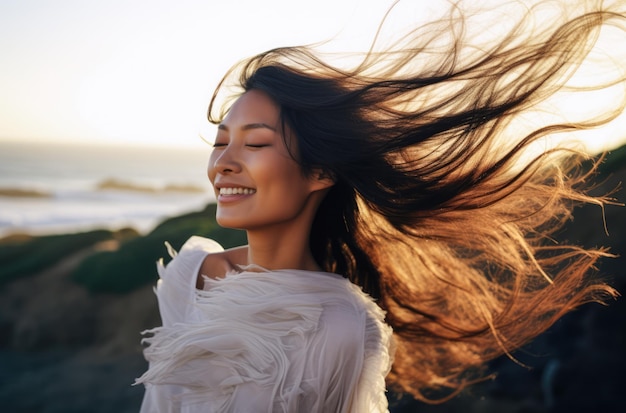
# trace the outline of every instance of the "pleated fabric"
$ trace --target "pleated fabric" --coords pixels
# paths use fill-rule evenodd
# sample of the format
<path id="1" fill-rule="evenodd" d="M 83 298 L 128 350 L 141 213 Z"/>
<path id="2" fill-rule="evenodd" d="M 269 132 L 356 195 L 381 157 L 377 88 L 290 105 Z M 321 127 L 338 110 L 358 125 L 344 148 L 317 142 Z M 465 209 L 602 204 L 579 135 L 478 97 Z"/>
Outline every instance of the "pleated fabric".
<path id="1" fill-rule="evenodd" d="M 224 251 L 219 244 L 206 238 L 191 237 L 167 266 L 157 265 L 160 277 L 156 290 L 163 326 L 146 331 L 144 354 L 149 363 L 149 369 L 136 381 L 146 386 L 141 412 L 312 412 L 388 412 L 384 381 L 392 362 L 392 331 L 384 322 L 384 313 L 368 295 L 346 279 L 335 274 L 300 270 L 267 270 L 257 267 L 229 273 L 223 278 L 206 280 L 204 290 L 196 290 L 196 277 L 207 253 Z"/>

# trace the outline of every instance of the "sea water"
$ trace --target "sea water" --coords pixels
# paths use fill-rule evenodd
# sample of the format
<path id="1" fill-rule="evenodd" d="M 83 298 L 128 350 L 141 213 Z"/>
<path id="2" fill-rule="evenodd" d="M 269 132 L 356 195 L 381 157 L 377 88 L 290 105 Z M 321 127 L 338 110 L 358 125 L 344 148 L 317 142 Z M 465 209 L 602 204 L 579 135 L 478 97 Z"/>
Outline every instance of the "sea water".
<path id="1" fill-rule="evenodd" d="M 43 234 L 72 232 L 97 228 L 117 229 L 124 227 L 132 227 L 142 232 L 147 232 L 165 218 L 201 209 L 216 199 L 206 176 L 206 167 L 211 148 L 174 148 L 35 143 L 0 142 L 0 236 L 15 233 Z"/>

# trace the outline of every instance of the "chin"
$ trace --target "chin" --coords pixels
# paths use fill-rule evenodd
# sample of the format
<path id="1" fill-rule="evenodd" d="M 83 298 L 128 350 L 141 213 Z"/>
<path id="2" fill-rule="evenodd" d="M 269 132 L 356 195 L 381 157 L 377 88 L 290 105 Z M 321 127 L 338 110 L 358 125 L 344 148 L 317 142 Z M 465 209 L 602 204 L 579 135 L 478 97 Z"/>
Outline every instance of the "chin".
<path id="1" fill-rule="evenodd" d="M 238 224 L 232 222 L 232 220 L 224 219 L 216 219 L 216 221 L 219 226 L 223 228 L 234 229 L 244 229 L 237 225 Z"/>
<path id="2" fill-rule="evenodd" d="M 216 214 L 216 221 L 219 226 L 225 228 L 241 230 L 245 230 L 246 226 L 244 222 L 240 219 L 233 217 L 228 217 L 220 216 L 220 214 Z"/>

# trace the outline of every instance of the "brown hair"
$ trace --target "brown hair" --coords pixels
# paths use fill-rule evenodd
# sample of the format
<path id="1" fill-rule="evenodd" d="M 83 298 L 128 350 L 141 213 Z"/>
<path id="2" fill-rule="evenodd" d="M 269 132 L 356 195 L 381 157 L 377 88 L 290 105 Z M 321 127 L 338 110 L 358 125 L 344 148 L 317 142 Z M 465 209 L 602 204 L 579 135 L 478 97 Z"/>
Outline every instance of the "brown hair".
<path id="1" fill-rule="evenodd" d="M 581 167 L 582 154 L 561 148 L 549 149 L 529 157 L 529 148 L 546 136 L 592 128 L 609 122 L 625 108 L 621 101 L 597 116 L 565 122 L 551 122 L 535 127 L 515 123 L 561 89 L 593 48 L 601 27 L 625 25 L 625 12 L 580 0 L 562 4 L 551 27 L 532 27 L 535 18 L 556 2 L 543 2 L 529 8 L 497 42 L 476 45 L 462 35 L 466 19 L 457 2 L 447 18 L 414 30 L 392 47 L 369 51 L 355 68 L 345 69 L 329 65 L 308 47 L 279 48 L 257 55 L 235 66 L 217 87 L 209 109 L 209 120 L 219 122 L 229 108 L 229 101 L 220 106 L 216 103 L 232 78 L 241 90 L 262 89 L 281 106 L 281 117 L 298 139 L 297 159 L 306 174 L 321 168 L 337 180 L 318 211 L 310 239 L 315 258 L 326 270 L 341 273 L 373 295 L 387 312 L 387 322 L 393 327 L 397 348 L 390 383 L 426 401 L 435 389 L 455 393 L 476 378 L 477 369 L 487 361 L 518 348 L 551 326 L 560 316 L 588 301 L 603 301 L 617 293 L 592 275 L 597 258 L 609 255 L 603 248 L 589 250 L 555 241 L 552 236 L 569 220 L 575 203 L 590 202 L 602 206 L 608 199 L 588 196 L 583 190 L 591 172 Z M 580 89 L 600 89 L 625 81 L 623 72 L 612 78 Z"/>

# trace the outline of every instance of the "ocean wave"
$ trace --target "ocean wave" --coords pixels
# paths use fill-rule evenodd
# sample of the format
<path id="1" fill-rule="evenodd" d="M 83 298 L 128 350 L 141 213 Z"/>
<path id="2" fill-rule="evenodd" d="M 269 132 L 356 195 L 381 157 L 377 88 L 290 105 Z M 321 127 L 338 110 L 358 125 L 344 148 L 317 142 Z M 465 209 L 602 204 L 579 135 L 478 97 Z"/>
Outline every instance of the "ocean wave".
<path id="1" fill-rule="evenodd" d="M 115 229 L 131 227 L 143 233 L 149 231 L 163 219 L 191 211 L 201 210 L 211 201 L 211 197 L 204 194 L 188 194 L 184 195 L 168 194 L 144 194 L 135 192 L 126 194 L 113 191 L 109 193 L 103 191 L 99 197 L 96 193 L 58 194 L 53 197 L 41 199 L 31 198 L 0 198 L 0 236 L 18 232 L 32 234 L 46 234 L 63 233 L 100 228 Z"/>

